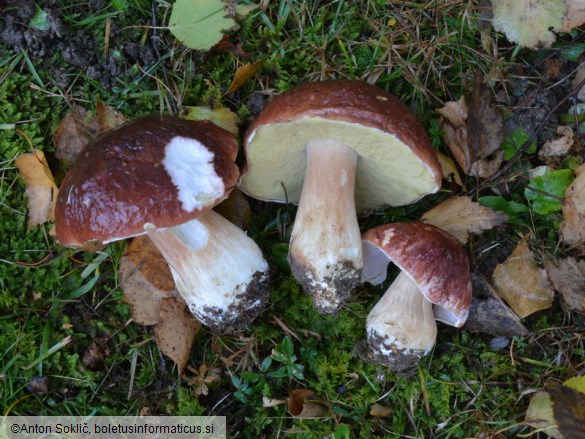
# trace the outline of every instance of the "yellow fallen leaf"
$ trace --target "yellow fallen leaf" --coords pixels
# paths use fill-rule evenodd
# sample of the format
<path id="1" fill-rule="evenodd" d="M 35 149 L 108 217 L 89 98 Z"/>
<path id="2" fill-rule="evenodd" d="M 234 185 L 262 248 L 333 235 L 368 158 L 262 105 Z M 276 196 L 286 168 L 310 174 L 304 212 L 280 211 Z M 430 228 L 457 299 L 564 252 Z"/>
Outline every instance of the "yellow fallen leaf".
<path id="1" fill-rule="evenodd" d="M 585 22 L 585 5 L 582 0 L 492 0 L 493 26 L 497 31 L 505 33 L 508 39 L 524 47 L 534 49 L 538 47 L 550 47 L 556 38 L 554 32 L 567 32 Z"/>
<path id="2" fill-rule="evenodd" d="M 524 419 L 527 424 L 553 438 L 562 439 L 585 438 L 585 376 L 579 376 L 569 379 L 562 384 L 552 381 L 546 384 L 544 391 L 537 392 L 531 399 Z"/>
<path id="3" fill-rule="evenodd" d="M 552 304 L 554 292 L 545 270 L 539 268 L 529 247 L 528 242 L 529 235 L 527 234 L 523 238 L 513 252 L 503 263 L 496 266 L 493 275 L 493 285 L 500 296 L 521 319 L 538 311 L 549 308 Z"/>
<path id="4" fill-rule="evenodd" d="M 227 108 L 223 107 L 213 109 L 207 106 L 198 106 L 188 107 L 183 107 L 182 115 L 185 119 L 192 120 L 209 120 L 218 126 L 228 131 L 233 134 L 238 135 L 239 131 L 238 126 L 240 122 L 238 115 Z"/>
<path id="5" fill-rule="evenodd" d="M 235 73 L 232 82 L 229 87 L 227 93 L 231 93 L 234 92 L 244 85 L 248 80 L 254 76 L 262 65 L 264 60 L 260 60 L 255 62 L 245 64 L 239 67 L 238 68 Z"/>
<path id="6" fill-rule="evenodd" d="M 576 177 L 566 190 L 563 203 L 562 209 L 564 220 L 561 227 L 561 235 L 563 242 L 569 245 L 575 245 L 582 244 L 585 240 L 585 163 L 575 170 Z"/>
<path id="7" fill-rule="evenodd" d="M 16 158 L 15 163 L 24 178 L 26 186 L 26 193 L 28 200 L 28 229 L 49 221 L 54 221 L 54 212 L 58 189 L 55 183 L 43 152 L 39 150 L 33 150 L 33 152 L 22 154 Z"/>
<path id="8" fill-rule="evenodd" d="M 504 213 L 495 211 L 488 207 L 482 206 L 478 203 L 472 201 L 470 197 L 466 196 L 454 196 L 444 201 L 425 213 L 421 219 L 424 222 L 440 228 L 446 231 L 455 237 L 462 243 L 466 243 L 469 238 L 469 234 L 480 234 L 484 230 L 490 229 L 507 221 L 507 217 Z"/>
<path id="9" fill-rule="evenodd" d="M 462 188 L 465 189 L 465 187 L 460 175 L 457 167 L 454 161 L 450 158 L 440 152 L 436 152 L 441 166 L 442 175 L 445 180 L 450 181 L 455 183 Z"/>

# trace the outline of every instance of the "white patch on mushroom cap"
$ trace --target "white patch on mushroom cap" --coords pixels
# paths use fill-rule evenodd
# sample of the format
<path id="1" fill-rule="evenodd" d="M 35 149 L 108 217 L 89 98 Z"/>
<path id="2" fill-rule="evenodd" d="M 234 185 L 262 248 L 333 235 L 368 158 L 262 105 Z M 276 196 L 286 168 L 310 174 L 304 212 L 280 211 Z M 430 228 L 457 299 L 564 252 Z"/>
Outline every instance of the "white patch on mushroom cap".
<path id="1" fill-rule="evenodd" d="M 178 188 L 178 197 L 182 204 L 183 210 L 190 212 L 204 208 L 213 201 L 223 196 L 225 188 L 222 178 L 218 176 L 212 162 L 214 155 L 202 144 L 195 139 L 177 136 L 172 139 L 165 147 L 165 157 L 162 162 L 173 183 Z"/>

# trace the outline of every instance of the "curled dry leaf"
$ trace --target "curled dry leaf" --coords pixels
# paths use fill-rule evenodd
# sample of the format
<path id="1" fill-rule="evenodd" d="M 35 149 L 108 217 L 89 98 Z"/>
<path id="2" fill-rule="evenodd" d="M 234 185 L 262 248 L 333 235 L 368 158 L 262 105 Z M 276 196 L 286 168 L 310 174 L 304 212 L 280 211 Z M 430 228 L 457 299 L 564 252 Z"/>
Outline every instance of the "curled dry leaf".
<path id="1" fill-rule="evenodd" d="M 476 77 L 469 107 L 467 107 L 463 97 L 456 102 L 449 102 L 438 111 L 444 118 L 442 128 L 445 134 L 444 139 L 450 149 L 453 156 L 465 174 L 484 178 L 488 177 L 499 169 L 503 158 L 503 152 L 500 147 L 504 134 L 504 127 L 502 118 L 497 110 L 493 96 L 487 84 L 480 76 Z"/>
<path id="2" fill-rule="evenodd" d="M 155 337 L 159 348 L 161 352 L 173 360 L 181 369 L 185 368 L 193 342 L 195 337 L 201 329 L 201 325 L 198 321 L 194 319 L 185 302 L 180 295 L 173 297 L 167 297 L 160 299 L 160 317 L 158 322 L 155 327 Z"/>
<path id="3" fill-rule="evenodd" d="M 520 318 L 524 318 L 538 311 L 549 308 L 552 304 L 554 292 L 552 286 L 545 270 L 538 267 L 533 254 L 529 247 L 528 242 L 529 235 L 526 234 L 509 257 L 495 268 L 493 275 L 493 284 L 497 292 Z"/>
<path id="4" fill-rule="evenodd" d="M 444 133 L 444 140 L 448 146 L 453 156 L 465 174 L 467 174 L 471 167 L 472 163 L 467 144 L 467 123 L 468 109 L 463 96 L 457 101 L 446 102 L 445 106 L 437 110 L 444 118 L 441 128 Z"/>
<path id="5" fill-rule="evenodd" d="M 585 240 L 585 164 L 575 170 L 576 177 L 566 190 L 562 207 L 564 221 L 561 227 L 561 236 L 564 243 L 570 245 L 575 245 L 582 244 Z"/>
<path id="6" fill-rule="evenodd" d="M 16 158 L 15 163 L 19 170 L 25 181 L 26 187 L 25 191 L 28 199 L 28 227 L 31 228 L 49 221 L 54 221 L 54 212 L 58 189 L 55 183 L 43 152 L 39 150 L 33 150 L 33 152 L 22 154 Z"/>
<path id="7" fill-rule="evenodd" d="M 466 243 L 469 238 L 469 234 L 480 234 L 484 230 L 488 230 L 507 221 L 507 217 L 504 213 L 495 211 L 488 207 L 482 206 L 478 203 L 472 201 L 470 197 L 466 196 L 454 196 L 442 202 L 424 214 L 421 219 L 422 221 L 440 228 L 446 231 L 455 237 L 462 243 Z"/>
<path id="8" fill-rule="evenodd" d="M 327 416 L 330 411 L 326 402 L 317 397 L 316 393 L 312 390 L 308 389 L 296 389 L 291 392 L 287 402 L 288 411 L 291 415 L 298 418 L 318 418 Z"/>
<path id="9" fill-rule="evenodd" d="M 551 280 L 553 286 L 556 291 L 560 293 L 565 303 L 572 309 L 582 314 L 585 314 L 585 261 L 578 261 L 572 257 L 559 260 L 555 263 L 549 258 L 545 258 L 545 267 Z"/>
<path id="10" fill-rule="evenodd" d="M 503 152 L 501 145 L 504 138 L 504 125 L 502 117 L 497 109 L 494 97 L 488 85 L 478 74 L 474 82 L 474 88 L 472 94 L 467 121 L 468 125 L 468 144 L 472 164 L 468 174 L 483 178 L 488 177 L 498 170 L 503 160 Z"/>

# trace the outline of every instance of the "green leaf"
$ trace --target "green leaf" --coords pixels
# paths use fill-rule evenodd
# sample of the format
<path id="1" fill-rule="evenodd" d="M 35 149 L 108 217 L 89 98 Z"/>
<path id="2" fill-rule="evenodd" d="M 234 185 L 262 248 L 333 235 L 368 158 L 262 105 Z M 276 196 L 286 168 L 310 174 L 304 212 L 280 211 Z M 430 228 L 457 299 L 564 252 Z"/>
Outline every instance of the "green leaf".
<path id="1" fill-rule="evenodd" d="M 534 178 L 530 180 L 528 186 L 525 190 L 525 198 L 530 201 L 532 210 L 536 213 L 542 215 L 561 210 L 563 197 L 567 188 L 574 178 L 574 174 L 572 170 L 566 169 L 552 171 L 540 176 Z"/>
<path id="2" fill-rule="evenodd" d="M 504 160 L 508 160 L 511 159 L 530 137 L 526 132 L 520 129 L 516 129 L 512 134 L 506 135 L 504 139 L 502 144 L 502 148 L 504 151 Z M 526 151 L 528 153 L 535 153 L 537 145 L 534 141 Z"/>
<path id="3" fill-rule="evenodd" d="M 528 212 L 529 208 L 524 204 L 513 201 L 506 200 L 501 196 L 485 196 L 478 199 L 480 205 L 491 208 L 494 210 L 506 213 L 508 217 L 508 222 L 515 224 L 523 224 L 526 222 L 519 218 L 520 214 Z"/>
<path id="4" fill-rule="evenodd" d="M 208 50 L 221 40 L 223 31 L 229 30 L 235 26 L 235 21 L 230 18 L 226 18 L 226 11 L 221 0 L 178 0 L 174 3 L 169 23 L 169 28 L 172 34 L 180 41 L 188 47 L 197 50 Z"/>
<path id="5" fill-rule="evenodd" d="M 35 14 L 30 20 L 28 24 L 29 28 L 37 29 L 43 31 L 48 31 L 50 26 L 48 19 L 48 14 L 42 9 L 37 5 L 35 5 Z"/>
<path id="6" fill-rule="evenodd" d="M 585 51 L 585 43 L 576 43 L 565 49 L 561 50 L 562 56 L 569 61 L 578 62 L 580 57 Z"/>

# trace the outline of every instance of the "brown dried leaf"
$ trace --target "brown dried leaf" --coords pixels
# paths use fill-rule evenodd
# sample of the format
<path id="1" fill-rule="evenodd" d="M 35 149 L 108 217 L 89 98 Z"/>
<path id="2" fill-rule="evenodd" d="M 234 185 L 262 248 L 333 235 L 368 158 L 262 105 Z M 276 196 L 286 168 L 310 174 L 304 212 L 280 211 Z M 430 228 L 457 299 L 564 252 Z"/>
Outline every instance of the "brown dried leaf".
<path id="1" fill-rule="evenodd" d="M 28 229 L 49 221 L 54 221 L 54 212 L 58 189 L 56 185 L 43 152 L 39 150 L 33 150 L 33 152 L 22 154 L 16 158 L 15 163 L 24 178 L 26 186 L 26 193 L 28 200 Z"/>
<path id="2" fill-rule="evenodd" d="M 581 64 L 578 69 L 571 83 L 572 87 L 577 87 L 584 79 L 585 81 L 585 64 Z M 577 97 L 580 101 L 585 101 L 585 86 L 583 86 L 578 90 Z"/>
<path id="3" fill-rule="evenodd" d="M 87 109 L 75 105 L 58 124 L 53 135 L 53 140 L 55 147 L 55 156 L 66 165 L 73 163 L 82 148 L 100 133 L 99 119 L 94 115 L 90 115 Z"/>
<path id="4" fill-rule="evenodd" d="M 96 107 L 97 114 L 98 120 L 99 134 L 101 134 L 111 130 L 121 125 L 127 121 L 124 115 L 119 112 L 114 108 L 110 106 L 104 104 L 100 101 L 98 101 Z"/>
<path id="5" fill-rule="evenodd" d="M 132 319 L 137 323 L 143 325 L 155 325 L 160 319 L 160 302 L 161 298 L 173 297 L 177 295 L 171 272 L 165 260 L 147 235 L 143 235 L 133 239 L 120 260 L 119 271 L 120 284 L 124 293 L 124 301 L 131 305 Z"/>
<path id="6" fill-rule="evenodd" d="M 233 134 L 237 135 L 239 131 L 238 126 L 240 122 L 238 115 L 227 108 L 223 107 L 213 109 L 207 106 L 196 106 L 194 107 L 183 107 L 182 116 L 189 120 L 209 120 L 218 126 L 228 131 Z"/>
<path id="7" fill-rule="evenodd" d="M 526 414 L 525 423 L 537 429 L 545 432 L 550 437 L 557 439 L 585 438 L 585 394 L 583 390 L 585 377 L 578 376 L 569 379 L 563 384 L 551 381 L 546 384 L 544 391 L 538 392 L 531 398 Z"/>
<path id="8" fill-rule="evenodd" d="M 499 169 L 503 158 L 503 151 L 500 147 L 504 137 L 504 124 L 501 116 L 497 109 L 493 95 L 487 84 L 478 74 L 474 82 L 474 87 L 469 108 L 467 121 L 468 127 L 468 144 L 472 165 L 468 174 L 483 178 L 488 177 Z"/>
<path id="9" fill-rule="evenodd" d="M 160 318 L 155 327 L 155 337 L 160 350 L 164 354 L 173 360 L 178 367 L 182 369 L 186 366 L 190 351 L 195 337 L 201 328 L 201 324 L 196 320 L 188 309 L 183 299 L 179 296 L 169 297 L 160 299 Z"/>
<path id="10" fill-rule="evenodd" d="M 539 157 L 542 159 L 551 156 L 562 156 L 566 155 L 574 144 L 574 134 L 572 129 L 568 126 L 558 126 L 557 131 L 558 137 L 554 139 L 546 141 L 539 152 Z"/>
<path id="11" fill-rule="evenodd" d="M 481 234 L 483 230 L 488 230 L 507 221 L 507 217 L 504 213 L 495 211 L 488 207 L 482 206 L 478 203 L 472 201 L 470 197 L 466 196 L 454 196 L 444 201 L 425 213 L 420 220 L 440 228 L 446 231 L 455 237 L 462 243 L 466 243 L 469 238 L 469 233 L 474 234 Z"/>
<path id="12" fill-rule="evenodd" d="M 224 34 L 221 40 L 215 45 L 211 48 L 206 56 L 215 55 L 225 53 L 232 53 L 238 56 L 238 57 L 246 59 L 252 56 L 244 50 L 241 42 L 233 42 L 229 34 Z"/>
<path id="13" fill-rule="evenodd" d="M 560 293 L 567 305 L 572 309 L 582 314 L 585 314 L 585 261 L 578 261 L 572 257 L 559 260 L 556 263 L 547 257 L 544 262 L 545 266 L 553 286 L 556 291 Z"/>
<path id="14" fill-rule="evenodd" d="M 238 68 L 235 73 L 232 82 L 229 87 L 227 93 L 231 93 L 234 92 L 244 85 L 248 80 L 254 76 L 262 65 L 264 61 L 260 60 L 255 62 L 245 64 L 239 67 Z"/>
<path id="15" fill-rule="evenodd" d="M 561 229 L 561 235 L 563 242 L 569 245 L 575 245 L 582 244 L 585 240 L 585 164 L 576 169 L 576 177 L 566 190 L 563 203 L 562 209 L 564 220 Z"/>
<path id="16" fill-rule="evenodd" d="M 463 96 L 457 101 L 450 101 L 445 104 L 445 106 L 437 110 L 449 123 L 454 129 L 465 128 L 467 127 L 468 108 L 466 104 Z"/>
<path id="17" fill-rule="evenodd" d="M 309 389 L 294 389 L 291 393 L 287 403 L 288 410 L 291 415 L 298 418 L 318 418 L 327 416 L 330 412 L 329 408 L 325 402 L 317 397 L 314 391 Z"/>
<path id="18" fill-rule="evenodd" d="M 545 270 L 538 267 L 533 254 L 529 247 L 528 242 L 529 235 L 527 233 L 509 257 L 501 264 L 497 265 L 493 274 L 493 284 L 497 292 L 520 318 L 524 318 L 538 311 L 549 308 L 552 304 L 554 292 L 552 286 Z"/>
<path id="19" fill-rule="evenodd" d="M 251 209 L 248 200 L 238 188 L 234 188 L 229 195 L 227 199 L 224 200 L 214 208 L 214 210 L 237 226 L 242 229 L 246 228 L 249 224 L 251 220 Z"/>

